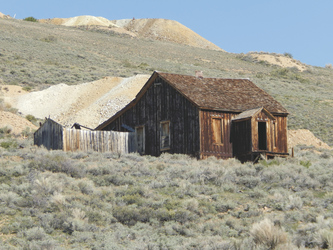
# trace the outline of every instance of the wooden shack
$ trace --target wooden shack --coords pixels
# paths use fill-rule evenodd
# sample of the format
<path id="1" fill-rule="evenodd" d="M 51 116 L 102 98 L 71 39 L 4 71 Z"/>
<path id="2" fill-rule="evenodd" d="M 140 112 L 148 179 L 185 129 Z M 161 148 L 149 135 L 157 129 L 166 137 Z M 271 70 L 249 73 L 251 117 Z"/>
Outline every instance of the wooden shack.
<path id="1" fill-rule="evenodd" d="M 120 131 L 128 131 L 128 129 L 135 131 L 138 151 L 143 154 L 158 156 L 163 152 L 189 154 L 201 158 L 212 156 L 219 158 L 227 158 L 236 157 L 242 160 L 253 160 L 261 154 L 270 157 L 277 155 L 284 156 L 288 155 L 287 148 L 287 110 L 272 97 L 249 80 L 244 79 L 205 78 L 201 75 L 194 76 L 164 73 L 155 71 L 133 101 L 112 117 L 98 126 L 95 130 Z"/>

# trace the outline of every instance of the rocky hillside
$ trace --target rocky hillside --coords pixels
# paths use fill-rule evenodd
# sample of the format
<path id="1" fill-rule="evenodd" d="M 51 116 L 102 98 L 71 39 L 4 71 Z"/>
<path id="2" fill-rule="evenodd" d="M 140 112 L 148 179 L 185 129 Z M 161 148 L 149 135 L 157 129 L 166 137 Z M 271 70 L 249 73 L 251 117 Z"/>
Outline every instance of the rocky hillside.
<path id="1" fill-rule="evenodd" d="M 78 17 L 66 18 L 41 19 L 40 22 L 44 23 L 76 27 L 80 27 L 84 26 L 88 28 L 94 28 L 113 31 L 117 33 L 130 35 L 130 36 L 157 40 L 162 41 L 167 41 L 200 48 L 218 50 L 222 49 L 202 37 L 188 28 L 176 21 L 163 19 L 131 19 L 115 20 L 111 21 L 102 17 L 86 16 L 76 16 Z"/>

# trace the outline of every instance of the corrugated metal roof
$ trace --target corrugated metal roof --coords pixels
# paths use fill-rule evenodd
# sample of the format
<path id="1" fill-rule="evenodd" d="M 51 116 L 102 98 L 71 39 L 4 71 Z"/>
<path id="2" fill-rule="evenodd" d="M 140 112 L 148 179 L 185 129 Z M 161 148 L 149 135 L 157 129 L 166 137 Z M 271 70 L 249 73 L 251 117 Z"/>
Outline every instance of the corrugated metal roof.
<path id="1" fill-rule="evenodd" d="M 282 105 L 266 92 L 255 85 L 254 83 L 247 79 L 236 79 L 214 78 L 204 78 L 186 75 L 156 72 L 161 77 L 185 96 L 193 102 L 200 108 L 205 109 L 213 109 L 234 112 L 242 112 L 246 110 L 263 107 L 272 113 L 289 113 Z"/>

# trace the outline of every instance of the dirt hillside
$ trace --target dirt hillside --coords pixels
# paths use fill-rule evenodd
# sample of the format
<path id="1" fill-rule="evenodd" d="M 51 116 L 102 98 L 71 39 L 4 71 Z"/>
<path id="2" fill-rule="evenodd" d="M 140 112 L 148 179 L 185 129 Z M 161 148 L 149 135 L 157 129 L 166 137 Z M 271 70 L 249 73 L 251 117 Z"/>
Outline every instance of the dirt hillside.
<path id="1" fill-rule="evenodd" d="M 298 70 L 303 71 L 307 69 L 306 65 L 297 60 L 294 59 L 283 55 L 281 54 L 276 54 L 260 53 L 250 52 L 249 55 L 250 55 L 255 59 L 258 61 L 265 61 L 269 63 L 270 64 L 277 65 L 281 67 L 288 68 L 288 67 L 293 68 L 291 67 L 296 67 Z"/>
<path id="2" fill-rule="evenodd" d="M 297 130 L 288 130 L 288 144 L 289 148 L 295 147 L 296 145 L 300 145 L 313 146 L 317 148 L 328 149 L 332 149 L 331 147 L 319 139 L 315 137 L 313 133 L 310 131 L 306 129 L 299 129 Z"/>
<path id="3" fill-rule="evenodd" d="M 114 21 L 115 25 L 122 27 L 131 32 L 138 34 L 138 36 L 143 37 L 149 38 L 157 40 L 174 42 L 180 44 L 209 49 L 218 50 L 222 50 L 222 49 L 202 37 L 185 26 L 176 21 L 164 19 L 125 19 L 123 20 L 118 20 Z"/>
<path id="4" fill-rule="evenodd" d="M 72 26 L 90 26 L 88 25 L 94 26 L 98 26 L 117 27 L 114 23 L 103 17 L 98 17 L 86 15 L 82 16 L 78 16 L 69 18 L 63 18 L 43 19 L 39 20 L 39 22 L 53 24 L 57 25 Z"/>
<path id="5" fill-rule="evenodd" d="M 63 125 L 70 126 L 76 122 L 88 127 L 94 128 L 99 124 L 113 115 L 131 101 L 146 82 L 149 77 L 148 75 L 138 75 L 129 78 L 113 77 L 107 77 L 97 81 L 71 86 L 64 84 L 59 84 L 43 90 L 20 95 L 13 93 L 11 97 L 8 91 L 4 98 L 5 102 L 15 108 L 24 116 L 30 114 L 38 118 L 43 119 L 48 116 Z"/>
<path id="6" fill-rule="evenodd" d="M 10 19 L 13 18 L 8 15 L 6 15 L 0 12 L 0 18 L 6 19 Z"/>
<path id="7" fill-rule="evenodd" d="M 29 121 L 26 119 L 10 112 L 4 111 L 0 111 L 0 128 L 8 127 L 11 131 L 11 133 L 13 133 L 17 135 L 21 134 L 23 130 L 24 130 L 28 127 L 32 131 L 37 129 L 37 127 Z"/>
<path id="8" fill-rule="evenodd" d="M 80 26 L 90 26 L 99 27 L 102 29 L 109 29 L 118 33 L 125 33 L 134 37 L 137 36 L 156 40 L 165 41 L 196 47 L 221 51 L 222 49 L 202 37 L 188 28 L 176 21 L 163 19 L 133 19 L 113 20 L 111 21 L 102 17 L 86 16 L 76 16 L 78 17 L 66 18 L 40 19 L 39 22 L 59 25 L 71 26 L 75 27 Z"/>

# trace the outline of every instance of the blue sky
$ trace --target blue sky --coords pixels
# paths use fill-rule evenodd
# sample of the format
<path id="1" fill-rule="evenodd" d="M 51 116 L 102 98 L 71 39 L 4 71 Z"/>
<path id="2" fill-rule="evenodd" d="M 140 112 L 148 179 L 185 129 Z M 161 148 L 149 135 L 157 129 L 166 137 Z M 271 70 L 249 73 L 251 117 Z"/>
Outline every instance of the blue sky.
<path id="1" fill-rule="evenodd" d="M 71 17 L 83 15 L 101 16 L 110 20 L 130 18 L 162 18 L 176 20 L 228 52 L 237 53 L 246 53 L 250 51 L 259 51 L 281 53 L 289 52 L 296 59 L 306 64 L 323 67 L 327 64 L 333 64 L 333 34 L 332 30 L 333 20 L 333 0 L 327 0 L 310 1 L 306 0 L 249 0 L 208 0 L 204 1 L 176 0 L 161 1 L 157 0 L 119 0 L 115 1 L 85 0 L 55 0 L 51 1 L 43 0 L 10 0 L 0 4 L 0 12 L 21 19 L 32 16 L 38 19 L 60 17 Z"/>

